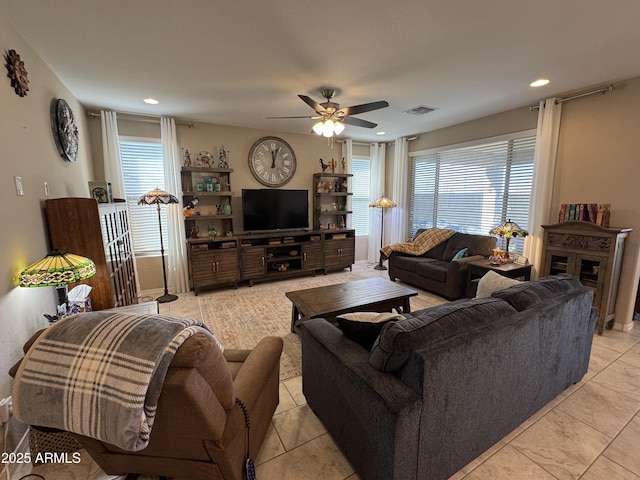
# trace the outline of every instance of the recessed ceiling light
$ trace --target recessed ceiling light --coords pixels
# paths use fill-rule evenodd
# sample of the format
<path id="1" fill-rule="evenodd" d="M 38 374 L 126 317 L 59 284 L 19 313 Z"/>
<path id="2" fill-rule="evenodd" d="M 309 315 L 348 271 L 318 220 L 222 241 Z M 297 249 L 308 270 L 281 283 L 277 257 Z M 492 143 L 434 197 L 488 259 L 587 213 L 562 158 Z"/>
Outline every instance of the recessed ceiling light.
<path id="1" fill-rule="evenodd" d="M 143 101 L 148 104 L 155 105 L 159 104 L 159 101 L 153 98 L 145 98 Z"/>
<path id="2" fill-rule="evenodd" d="M 530 86 L 533 87 L 539 87 L 544 86 L 550 83 L 550 80 L 545 78 L 540 78 L 530 83 Z"/>
<path id="3" fill-rule="evenodd" d="M 380 131 L 376 132 L 376 134 L 377 135 L 381 136 L 386 134 L 386 132 L 384 131 Z"/>

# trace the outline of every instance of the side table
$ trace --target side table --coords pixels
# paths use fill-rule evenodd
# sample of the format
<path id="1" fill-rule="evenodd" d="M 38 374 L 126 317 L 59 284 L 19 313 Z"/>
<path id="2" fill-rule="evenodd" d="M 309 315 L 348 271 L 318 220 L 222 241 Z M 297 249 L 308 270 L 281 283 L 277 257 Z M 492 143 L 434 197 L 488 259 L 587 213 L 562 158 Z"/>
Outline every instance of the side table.
<path id="1" fill-rule="evenodd" d="M 477 286 L 477 282 L 473 281 L 482 277 L 489 271 L 493 271 L 506 277 L 515 279 L 522 278 L 526 281 L 530 280 L 532 264 L 525 265 L 514 263 L 510 263 L 498 265 L 494 265 L 490 263 L 489 258 L 477 261 L 469 262 L 468 266 L 467 281 L 467 297 L 474 297 Z"/>

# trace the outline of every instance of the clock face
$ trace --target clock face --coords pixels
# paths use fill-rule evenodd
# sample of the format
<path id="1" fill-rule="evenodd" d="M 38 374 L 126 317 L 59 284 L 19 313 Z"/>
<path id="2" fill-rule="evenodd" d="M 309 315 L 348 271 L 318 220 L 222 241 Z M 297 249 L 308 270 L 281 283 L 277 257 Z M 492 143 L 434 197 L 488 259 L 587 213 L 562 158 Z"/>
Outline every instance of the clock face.
<path id="1" fill-rule="evenodd" d="M 264 185 L 270 187 L 277 187 L 286 184 L 294 175 L 296 168 L 296 158 L 292 149 L 288 143 L 277 137 L 264 137 L 255 142 L 251 148 L 249 155 L 249 166 L 252 173 L 257 180 Z"/>

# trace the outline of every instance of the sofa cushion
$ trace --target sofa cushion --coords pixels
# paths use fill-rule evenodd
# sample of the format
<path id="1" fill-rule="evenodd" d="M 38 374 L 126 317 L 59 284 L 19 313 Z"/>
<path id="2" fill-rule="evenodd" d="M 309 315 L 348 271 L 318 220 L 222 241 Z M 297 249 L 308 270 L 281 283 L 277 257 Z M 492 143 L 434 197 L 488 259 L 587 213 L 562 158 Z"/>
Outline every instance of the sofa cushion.
<path id="1" fill-rule="evenodd" d="M 446 282 L 447 276 L 447 272 L 451 262 L 444 261 L 432 260 L 427 262 L 423 260 L 422 262 L 416 265 L 415 272 L 421 276 L 425 278 L 431 279 L 440 282 Z"/>
<path id="2" fill-rule="evenodd" d="M 403 315 L 386 312 L 379 313 L 377 312 L 355 312 L 340 315 L 336 319 L 338 325 L 341 329 L 346 337 L 358 343 L 370 351 L 381 330 L 386 323 L 391 321 L 404 319 Z"/>
<path id="3" fill-rule="evenodd" d="M 437 260 L 430 258 L 425 258 L 421 256 L 411 256 L 397 255 L 393 257 L 393 262 L 394 268 L 404 270 L 410 272 L 416 272 L 417 267 L 418 265 L 427 264 L 432 262 L 436 262 Z"/>
<path id="4" fill-rule="evenodd" d="M 472 331 L 479 329 L 498 319 L 517 313 L 515 309 L 507 303 L 496 298 L 485 298 L 481 299 L 466 299 L 457 301 L 405 315 L 406 319 L 400 322 L 391 322 L 385 325 L 373 347 L 368 361 L 377 369 L 384 372 L 390 372 L 395 371 L 402 367 L 414 350 L 432 346 L 443 340 Z"/>
<path id="5" fill-rule="evenodd" d="M 564 273 L 562 274 L 554 275 L 541 278 L 533 282 L 522 282 L 507 289 L 491 293 L 492 297 L 501 299 L 506 301 L 518 311 L 522 311 L 532 306 L 542 303 L 547 303 L 550 299 L 561 296 L 573 291 L 585 289 L 578 278 L 569 274 Z"/>
<path id="6" fill-rule="evenodd" d="M 518 280 L 509 278 L 499 274 L 493 271 L 489 271 L 479 280 L 477 289 L 476 298 L 482 298 L 491 296 L 493 292 L 505 289 L 523 282 Z"/>

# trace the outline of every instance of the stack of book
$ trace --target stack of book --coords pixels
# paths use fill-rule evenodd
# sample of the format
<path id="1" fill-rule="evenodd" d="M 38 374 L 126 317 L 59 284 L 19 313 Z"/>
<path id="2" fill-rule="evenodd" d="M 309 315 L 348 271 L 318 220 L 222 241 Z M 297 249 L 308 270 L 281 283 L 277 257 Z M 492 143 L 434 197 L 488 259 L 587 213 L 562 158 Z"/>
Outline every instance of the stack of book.
<path id="1" fill-rule="evenodd" d="M 610 209 L 610 204 L 594 204 L 581 203 L 577 204 L 562 204 L 560 208 L 558 222 L 573 221 L 588 221 L 605 227 L 609 227 Z"/>

